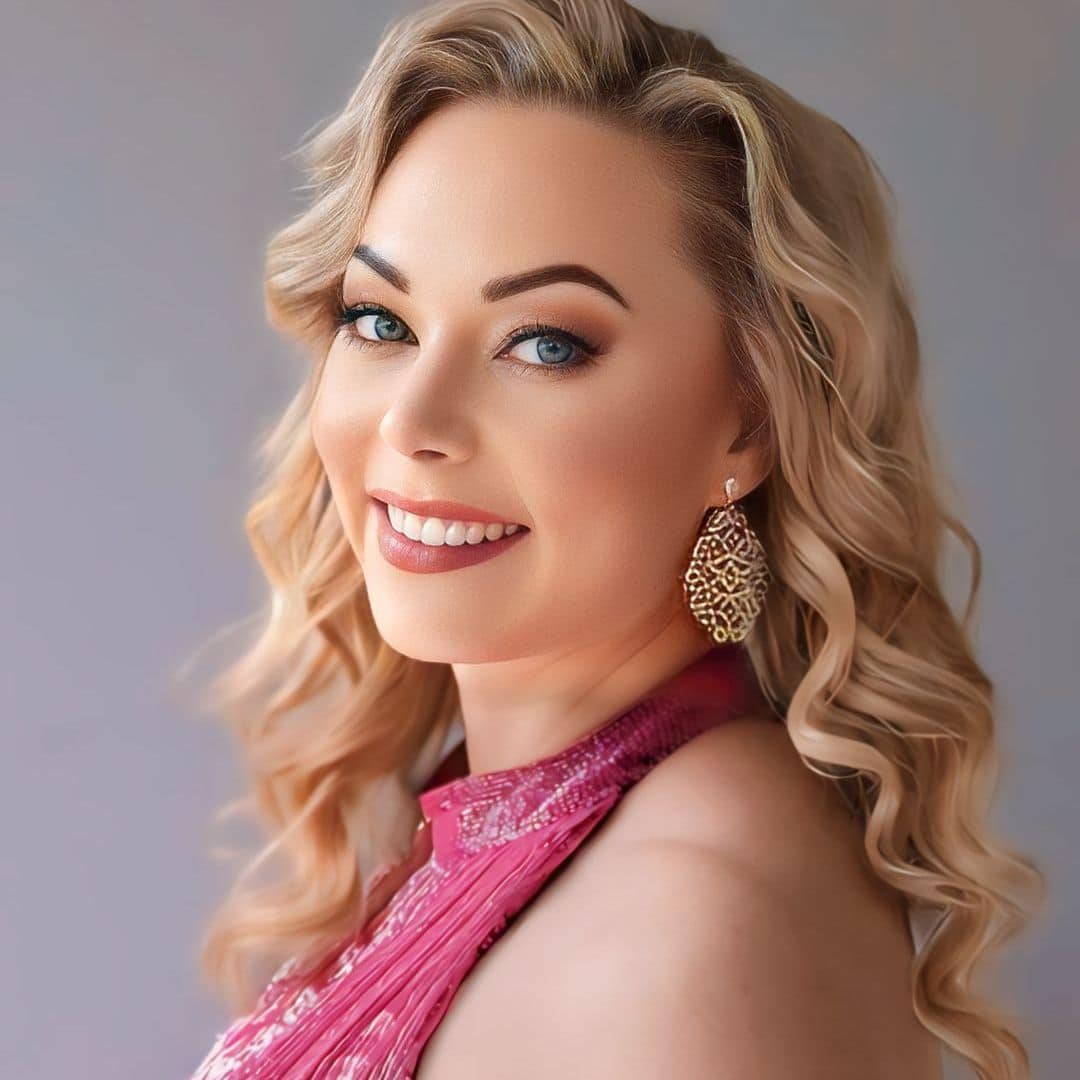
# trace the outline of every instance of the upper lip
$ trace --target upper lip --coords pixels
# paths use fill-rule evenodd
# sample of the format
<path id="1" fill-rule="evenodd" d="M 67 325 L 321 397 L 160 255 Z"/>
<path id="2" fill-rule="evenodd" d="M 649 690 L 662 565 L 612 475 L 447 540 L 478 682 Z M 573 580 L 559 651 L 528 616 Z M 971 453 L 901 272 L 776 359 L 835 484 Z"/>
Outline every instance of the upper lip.
<path id="1" fill-rule="evenodd" d="M 446 500 L 422 500 L 412 499 L 387 489 L 374 488 L 367 491 L 371 497 L 393 505 L 421 517 L 437 517 L 448 521 L 453 520 L 487 523 L 515 523 L 513 518 L 496 514 L 468 504 Z"/>

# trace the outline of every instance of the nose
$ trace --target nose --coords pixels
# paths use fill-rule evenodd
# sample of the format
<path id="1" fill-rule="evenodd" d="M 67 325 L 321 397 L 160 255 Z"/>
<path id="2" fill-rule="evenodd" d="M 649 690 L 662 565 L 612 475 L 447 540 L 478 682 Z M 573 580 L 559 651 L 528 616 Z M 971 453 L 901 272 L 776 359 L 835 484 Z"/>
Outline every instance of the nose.
<path id="1" fill-rule="evenodd" d="M 379 423 L 379 433 L 387 444 L 405 456 L 426 458 L 443 457 L 456 461 L 463 461 L 474 451 L 475 435 L 472 417 L 476 415 L 475 403 L 470 401 L 470 383 L 459 357 L 433 353 L 426 356 L 418 354 L 414 363 L 407 367 L 394 385 L 391 398 Z"/>

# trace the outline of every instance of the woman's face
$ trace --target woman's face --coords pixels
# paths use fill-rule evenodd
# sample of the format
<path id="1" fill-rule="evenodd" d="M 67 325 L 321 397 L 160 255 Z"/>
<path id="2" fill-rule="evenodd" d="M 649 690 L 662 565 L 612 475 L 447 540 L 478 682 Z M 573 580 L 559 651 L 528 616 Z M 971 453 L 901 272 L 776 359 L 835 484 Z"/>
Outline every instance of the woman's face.
<path id="1" fill-rule="evenodd" d="M 422 660 L 470 663 L 563 653 L 617 636 L 641 639 L 676 618 L 688 619 L 679 581 L 705 508 L 723 503 L 724 479 L 735 474 L 741 496 L 759 480 L 753 460 L 727 452 L 740 426 L 717 300 L 671 253 L 677 234 L 673 196 L 645 147 L 623 134 L 567 113 L 455 103 L 428 118 L 412 133 L 382 177 L 358 242 L 371 254 L 351 258 L 343 280 L 343 300 L 352 317 L 331 344 L 312 417 L 312 431 L 344 528 L 363 572 L 376 625 L 393 649 Z M 450 500 L 488 511 L 492 519 L 522 526 L 480 562 L 476 516 L 439 513 L 456 543 L 435 547 L 393 532 L 374 488 L 416 500 Z M 567 280 L 528 280 L 529 273 L 552 266 L 580 268 Z M 436 540 L 443 532 L 431 522 L 421 537 Z"/>

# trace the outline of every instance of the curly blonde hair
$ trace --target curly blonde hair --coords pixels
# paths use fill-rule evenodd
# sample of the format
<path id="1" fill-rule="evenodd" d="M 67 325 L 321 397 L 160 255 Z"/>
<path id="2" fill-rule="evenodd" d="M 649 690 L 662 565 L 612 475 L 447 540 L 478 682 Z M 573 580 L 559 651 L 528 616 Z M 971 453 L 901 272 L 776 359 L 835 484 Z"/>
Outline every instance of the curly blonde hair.
<path id="1" fill-rule="evenodd" d="M 981 574 L 979 546 L 949 510 L 920 398 L 920 352 L 911 296 L 893 247 L 894 195 L 870 157 L 844 128 L 716 48 L 703 34 L 658 23 L 622 0 L 442 0 L 389 25 L 355 93 L 301 147 L 310 181 L 311 205 L 269 242 L 265 286 L 269 318 L 315 360 L 303 386 L 259 447 L 264 476 L 244 523 L 270 587 L 270 600 L 244 650 L 210 685 L 203 706 L 226 716 L 244 754 L 252 791 L 222 812 L 253 809 L 271 832 L 211 921 L 201 952 L 203 972 L 241 1011 L 250 1008 L 261 980 L 249 963 L 316 955 L 366 918 L 364 884 L 376 862 L 403 857 L 420 814 L 416 795 L 437 762 L 459 707 L 451 667 L 401 656 L 382 641 L 309 429 L 309 413 L 336 324 L 343 272 L 380 175 L 418 122 L 449 102 L 468 100 L 569 110 L 648 141 L 682 201 L 677 253 L 712 287 L 729 324 L 729 350 L 745 404 L 745 437 L 763 440 L 771 465 L 768 479 L 743 502 L 768 552 L 773 583 L 746 645 L 761 687 L 807 766 L 834 781 L 865 828 L 865 852 L 872 869 L 933 923 L 910 970 L 914 1009 L 923 1024 L 988 1080 L 1029 1077 L 1029 1058 L 1008 1017 L 971 985 L 978 962 L 1024 927 L 1045 895 L 1045 879 L 1031 860 L 992 841 L 985 817 L 998 772 L 991 680 L 975 660 L 969 630 Z M 964 544 L 972 563 L 971 592 L 961 621 L 948 606 L 938 577 L 947 531 Z M 258 882 L 255 874 L 274 857 L 283 863 L 273 880 Z"/>

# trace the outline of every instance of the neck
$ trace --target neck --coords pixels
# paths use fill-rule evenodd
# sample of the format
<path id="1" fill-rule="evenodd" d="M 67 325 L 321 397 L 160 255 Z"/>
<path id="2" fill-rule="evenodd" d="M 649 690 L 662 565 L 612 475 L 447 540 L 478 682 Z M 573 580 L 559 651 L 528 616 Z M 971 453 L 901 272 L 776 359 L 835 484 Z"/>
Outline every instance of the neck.
<path id="1" fill-rule="evenodd" d="M 452 665 L 460 696 L 469 774 L 475 774 L 517 767 L 557 752 L 628 707 L 654 688 L 711 649 L 711 642 L 681 604 L 656 627 L 623 637 L 608 638 L 551 653 L 485 663 Z"/>

